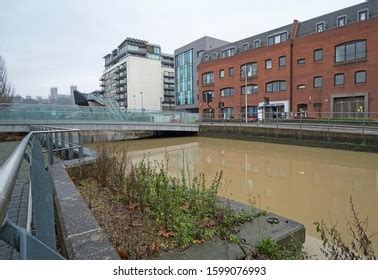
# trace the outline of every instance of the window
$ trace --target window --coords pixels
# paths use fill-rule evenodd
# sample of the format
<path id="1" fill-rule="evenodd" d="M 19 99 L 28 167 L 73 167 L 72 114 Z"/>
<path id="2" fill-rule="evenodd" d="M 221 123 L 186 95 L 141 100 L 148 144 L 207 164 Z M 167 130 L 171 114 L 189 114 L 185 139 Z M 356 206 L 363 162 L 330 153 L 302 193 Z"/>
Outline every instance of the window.
<path id="1" fill-rule="evenodd" d="M 261 47 L 261 41 L 259 40 L 255 40 L 254 43 L 254 48 L 258 48 Z"/>
<path id="2" fill-rule="evenodd" d="M 232 107 L 223 107 L 222 109 L 221 107 L 221 112 L 223 115 L 222 117 L 225 119 L 233 118 L 234 112 L 234 108 Z M 222 105 L 224 105 L 223 103 Z"/>
<path id="3" fill-rule="evenodd" d="M 235 48 L 233 48 L 226 50 L 222 51 L 222 57 L 224 58 L 229 57 L 235 55 Z"/>
<path id="4" fill-rule="evenodd" d="M 202 76 L 202 84 L 206 85 L 211 84 L 215 83 L 214 82 L 214 73 L 212 72 L 207 72 L 209 73 L 204 73 Z"/>
<path id="5" fill-rule="evenodd" d="M 361 84 L 366 82 L 366 71 L 358 71 L 356 72 L 355 73 L 355 83 L 357 84 Z"/>
<path id="6" fill-rule="evenodd" d="M 286 81 L 274 81 L 266 83 L 266 92 L 270 92 L 285 91 L 286 89 Z"/>
<path id="7" fill-rule="evenodd" d="M 252 94 L 257 94 L 258 92 L 258 85 L 254 84 L 250 84 L 252 85 L 247 85 L 247 91 L 247 95 Z M 246 87 L 244 86 L 242 86 L 241 89 L 241 95 L 245 95 L 245 89 Z"/>
<path id="8" fill-rule="evenodd" d="M 297 60 L 297 64 L 305 64 L 306 63 L 306 59 L 304 58 L 299 59 Z"/>
<path id="9" fill-rule="evenodd" d="M 337 26 L 340 27 L 345 26 L 347 23 L 347 17 L 345 16 L 341 16 L 337 18 Z"/>
<path id="10" fill-rule="evenodd" d="M 219 72 L 219 76 L 220 78 L 224 78 L 225 72 L 224 74 L 224 69 L 221 69 Z"/>
<path id="11" fill-rule="evenodd" d="M 280 57 L 279 58 L 279 66 L 282 67 L 282 66 L 286 66 L 286 56 L 282 56 Z"/>
<path id="12" fill-rule="evenodd" d="M 269 59 L 265 61 L 265 69 L 271 69 L 272 67 L 272 61 L 273 60 Z"/>
<path id="13" fill-rule="evenodd" d="M 204 51 L 202 50 L 201 50 L 197 52 L 197 58 L 200 58 L 202 55 Z"/>
<path id="14" fill-rule="evenodd" d="M 220 90 L 220 93 L 221 97 L 226 97 L 235 95 L 234 94 L 234 88 L 230 87 L 226 88 L 224 88 Z"/>
<path id="15" fill-rule="evenodd" d="M 325 30 L 325 22 L 323 21 L 324 22 L 320 22 L 316 24 L 316 31 L 319 32 L 324 32 Z"/>
<path id="16" fill-rule="evenodd" d="M 321 61 L 323 58 L 323 49 L 316 49 L 318 50 L 314 50 L 314 61 Z"/>
<path id="17" fill-rule="evenodd" d="M 300 90 L 302 90 L 306 88 L 306 85 L 304 84 L 299 84 L 298 86 L 297 84 L 297 89 Z"/>
<path id="18" fill-rule="evenodd" d="M 258 71 L 257 64 L 258 63 L 246 63 L 248 64 L 241 65 L 240 70 L 240 76 L 241 78 L 245 78 L 245 74 L 247 71 L 247 77 L 251 77 L 256 76 Z"/>
<path id="19" fill-rule="evenodd" d="M 229 76 L 234 76 L 235 72 L 234 67 L 230 67 L 229 70 Z"/>
<path id="20" fill-rule="evenodd" d="M 207 62 L 209 61 L 209 56 L 207 54 L 204 58 L 204 61 Z"/>
<path id="21" fill-rule="evenodd" d="M 247 51 L 249 48 L 249 43 L 245 43 L 245 45 L 244 43 L 242 47 L 243 51 Z"/>
<path id="22" fill-rule="evenodd" d="M 367 9 L 365 10 L 359 11 L 358 14 L 358 21 L 364 21 L 368 19 L 368 11 Z"/>
<path id="23" fill-rule="evenodd" d="M 212 96 L 211 97 L 211 100 L 210 98 L 209 102 L 212 101 L 213 97 L 214 99 L 214 91 L 206 91 L 202 93 L 202 101 L 204 102 L 208 102 L 208 97 Z"/>
<path id="24" fill-rule="evenodd" d="M 316 76 L 318 77 L 314 77 L 313 84 L 314 82 L 314 88 L 321 88 L 323 85 L 323 77 L 321 76 Z"/>
<path id="25" fill-rule="evenodd" d="M 361 40 L 359 41 L 351 42 L 342 44 L 335 47 L 335 61 L 336 63 L 340 62 L 351 61 L 359 59 L 366 58 L 366 40 Z"/>
<path id="26" fill-rule="evenodd" d="M 279 34 L 268 37 L 268 45 L 273 45 L 278 44 L 282 42 L 285 42 L 286 41 L 288 37 L 287 32 L 285 32 L 280 34 Z"/>
<path id="27" fill-rule="evenodd" d="M 216 59 L 217 57 L 217 53 L 213 53 L 212 55 L 212 59 Z"/>
<path id="28" fill-rule="evenodd" d="M 247 114 L 248 118 L 257 118 L 258 116 L 258 107 L 256 106 L 247 106 Z M 241 107 L 241 112 L 240 112 L 243 117 L 245 114 L 245 106 L 243 107 Z"/>
<path id="29" fill-rule="evenodd" d="M 340 74 L 336 74 L 334 77 L 334 85 L 337 86 L 344 85 L 345 81 L 345 77 L 344 73 L 338 73 Z"/>

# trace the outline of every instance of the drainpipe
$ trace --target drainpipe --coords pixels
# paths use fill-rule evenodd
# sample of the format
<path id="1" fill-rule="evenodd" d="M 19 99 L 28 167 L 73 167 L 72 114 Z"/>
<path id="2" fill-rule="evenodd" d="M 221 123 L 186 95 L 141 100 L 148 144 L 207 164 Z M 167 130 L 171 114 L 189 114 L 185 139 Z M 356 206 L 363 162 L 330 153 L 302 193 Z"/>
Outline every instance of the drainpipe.
<path id="1" fill-rule="evenodd" d="M 296 38 L 299 25 L 299 21 L 298 20 L 294 20 L 293 23 L 292 32 L 290 40 L 290 61 L 289 80 L 290 87 L 289 94 L 289 112 L 292 111 L 293 111 L 293 102 L 292 98 L 293 88 L 293 47 L 295 38 Z"/>

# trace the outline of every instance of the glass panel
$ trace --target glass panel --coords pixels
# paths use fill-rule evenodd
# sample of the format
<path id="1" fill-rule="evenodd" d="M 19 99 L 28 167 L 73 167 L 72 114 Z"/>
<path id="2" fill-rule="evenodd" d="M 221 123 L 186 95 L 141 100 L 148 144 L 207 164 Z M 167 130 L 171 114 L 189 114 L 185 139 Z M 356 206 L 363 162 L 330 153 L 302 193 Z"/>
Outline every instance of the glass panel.
<path id="1" fill-rule="evenodd" d="M 366 56 L 366 41 L 360 41 L 356 43 L 356 59 L 365 58 Z"/>
<path id="2" fill-rule="evenodd" d="M 314 87 L 319 88 L 317 87 L 322 87 L 322 77 L 317 77 L 315 78 L 314 79 Z"/>
<path id="3" fill-rule="evenodd" d="M 281 42 L 283 42 L 287 40 L 287 33 L 283 33 L 281 36 Z"/>
<path id="4" fill-rule="evenodd" d="M 322 60 L 323 56 L 323 51 L 321 50 L 315 50 L 314 53 L 314 60 L 317 61 Z"/>
<path id="5" fill-rule="evenodd" d="M 271 83 L 267 83 L 266 86 L 266 90 L 267 92 L 271 92 L 273 89 L 273 84 Z"/>
<path id="6" fill-rule="evenodd" d="M 286 89 L 286 81 L 281 81 L 280 84 L 280 89 L 281 91 L 285 91 Z"/>
<path id="7" fill-rule="evenodd" d="M 266 60 L 265 66 L 266 64 L 266 69 L 268 69 L 272 68 L 272 60 Z"/>
<path id="8" fill-rule="evenodd" d="M 340 46 L 336 47 L 336 56 L 335 60 L 336 62 L 340 62 L 345 61 L 345 45 Z"/>
<path id="9" fill-rule="evenodd" d="M 352 60 L 356 59 L 355 58 L 355 43 L 351 44 L 346 45 L 346 59 L 347 61 Z"/>
<path id="10" fill-rule="evenodd" d="M 335 85 L 343 85 L 344 83 L 344 74 L 339 74 L 335 75 Z"/>
<path id="11" fill-rule="evenodd" d="M 355 82 L 358 84 L 359 83 L 365 83 L 366 81 L 366 72 L 364 71 L 358 71 L 360 72 L 356 72 Z"/>

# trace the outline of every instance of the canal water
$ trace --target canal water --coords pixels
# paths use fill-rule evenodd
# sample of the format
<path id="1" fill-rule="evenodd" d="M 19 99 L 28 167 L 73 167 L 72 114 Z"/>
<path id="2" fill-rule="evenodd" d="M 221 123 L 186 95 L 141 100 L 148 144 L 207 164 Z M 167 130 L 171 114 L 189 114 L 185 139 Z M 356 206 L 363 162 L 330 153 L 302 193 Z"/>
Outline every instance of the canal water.
<path id="1" fill-rule="evenodd" d="M 180 171 L 184 169 L 188 180 L 192 180 L 196 174 L 202 173 L 206 174 L 206 179 L 210 182 L 216 173 L 222 170 L 224 175 L 224 183 L 219 194 L 243 203 L 254 203 L 256 207 L 268 210 L 287 217 L 304 224 L 307 232 L 307 239 L 316 242 L 318 236 L 314 223 L 323 219 L 329 225 L 337 223 L 337 227 L 348 241 L 349 237 L 345 220 L 351 216 L 350 205 L 350 196 L 361 218 L 369 217 L 369 233 L 378 232 L 378 154 L 315 148 L 234 140 L 230 140 L 195 137 L 183 137 L 181 138 L 171 138 L 136 140 L 105 144 L 128 148 L 134 161 L 140 160 L 144 157 L 157 162 L 168 160 L 169 171 L 172 176 L 180 176 Z M 378 235 L 373 241 L 374 249 L 378 252 Z M 306 246 L 315 247 L 314 243 L 307 242 Z M 312 248 L 310 252 L 316 252 L 316 248 Z"/>

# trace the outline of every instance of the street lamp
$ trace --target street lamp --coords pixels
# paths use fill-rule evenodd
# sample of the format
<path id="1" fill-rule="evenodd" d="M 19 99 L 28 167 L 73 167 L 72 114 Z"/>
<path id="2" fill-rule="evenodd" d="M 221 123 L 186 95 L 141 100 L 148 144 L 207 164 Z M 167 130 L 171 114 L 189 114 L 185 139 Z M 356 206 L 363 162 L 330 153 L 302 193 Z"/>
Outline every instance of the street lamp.
<path id="1" fill-rule="evenodd" d="M 144 108 L 143 103 L 143 92 L 140 92 L 141 98 L 141 110 L 143 111 Z"/>

